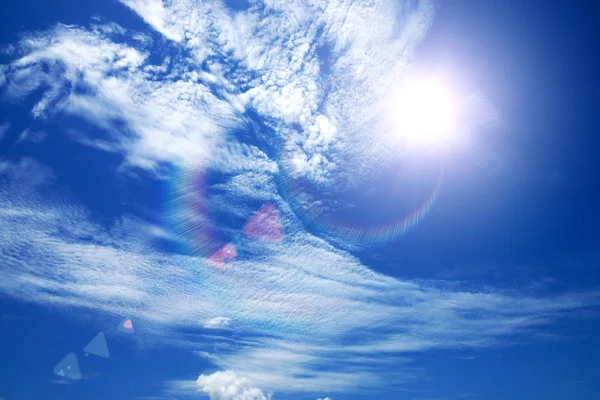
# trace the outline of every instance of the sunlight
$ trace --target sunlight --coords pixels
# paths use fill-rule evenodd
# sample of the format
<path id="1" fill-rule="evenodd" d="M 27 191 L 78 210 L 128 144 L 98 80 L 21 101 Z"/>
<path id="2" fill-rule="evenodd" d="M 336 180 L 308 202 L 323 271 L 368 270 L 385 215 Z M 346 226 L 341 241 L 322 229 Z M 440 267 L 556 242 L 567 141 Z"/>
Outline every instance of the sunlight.
<path id="1" fill-rule="evenodd" d="M 405 145 L 412 147 L 416 146 L 421 147 L 437 148 L 448 144 L 456 130 L 458 109 L 457 101 L 450 87 L 438 77 L 412 77 L 407 79 L 395 89 L 391 98 L 391 115 L 393 122 L 394 135 L 403 141 Z"/>

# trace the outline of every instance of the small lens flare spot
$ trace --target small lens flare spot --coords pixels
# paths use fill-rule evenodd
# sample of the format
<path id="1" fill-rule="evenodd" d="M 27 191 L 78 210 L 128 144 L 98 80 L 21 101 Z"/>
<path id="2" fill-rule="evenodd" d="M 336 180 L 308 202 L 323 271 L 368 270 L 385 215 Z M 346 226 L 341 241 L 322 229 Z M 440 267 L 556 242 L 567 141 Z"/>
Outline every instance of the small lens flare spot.
<path id="1" fill-rule="evenodd" d="M 131 319 L 128 318 L 124 320 L 117 326 L 117 330 L 127 333 L 134 333 L 134 327 L 133 323 Z"/>
<path id="2" fill-rule="evenodd" d="M 206 261 L 210 265 L 219 268 L 225 268 L 227 263 L 233 260 L 237 257 L 237 250 L 236 246 L 232 243 L 228 243 L 211 255 L 211 257 Z"/>
<path id="3" fill-rule="evenodd" d="M 284 236 L 284 233 L 279 212 L 275 206 L 269 203 L 267 203 L 260 208 L 246 223 L 243 228 L 245 235 L 250 238 L 273 242 L 278 242 L 282 240 Z"/>

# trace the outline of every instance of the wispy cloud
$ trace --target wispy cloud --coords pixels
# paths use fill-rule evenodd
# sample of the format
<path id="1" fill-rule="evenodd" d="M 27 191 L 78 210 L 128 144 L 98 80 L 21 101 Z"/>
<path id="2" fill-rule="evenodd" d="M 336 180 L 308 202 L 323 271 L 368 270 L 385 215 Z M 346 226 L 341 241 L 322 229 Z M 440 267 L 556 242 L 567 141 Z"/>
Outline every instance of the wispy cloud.
<path id="1" fill-rule="evenodd" d="M 5 122 L 0 124 L 0 142 L 4 137 L 5 135 L 8 131 L 11 125 L 9 122 Z M 1 86 L 1 81 L 0 84 Z"/>
<path id="2" fill-rule="evenodd" d="M 0 160 L 0 174 L 6 181 L 5 183 L 12 187 L 17 187 L 21 185 L 31 188 L 41 185 L 46 185 L 54 182 L 55 176 L 52 170 L 48 167 L 43 165 L 31 158 L 23 158 L 17 163 L 11 162 L 1 159 Z"/>
<path id="3" fill-rule="evenodd" d="M 438 348 L 473 348 L 504 345 L 518 341 L 517 335 L 527 333 L 531 335 L 564 315 L 597 304 L 598 297 L 593 294 L 568 294 L 538 298 L 515 293 L 469 288 L 443 281 L 403 281 L 372 272 L 349 254 L 303 232 L 288 234 L 282 242 L 241 239 L 245 255 L 234 260 L 225 272 L 206 263 L 207 258 L 159 253 L 152 248 L 154 235 L 134 219 L 124 218 L 108 230 L 93 222 L 84 208 L 65 199 L 43 200 L 27 182 L 28 171 L 44 170 L 28 161 L 17 164 L 3 164 L 3 180 L 19 184 L 3 184 L 0 205 L 0 236 L 4 250 L 1 256 L 4 269 L 0 290 L 9 295 L 39 304 L 94 309 L 114 316 L 131 315 L 157 339 L 198 350 L 219 369 L 230 369 L 252 381 L 255 386 L 267 391 L 344 391 L 370 387 L 393 376 L 398 383 L 418 378 L 419 374 L 406 357 L 404 369 L 391 373 L 384 367 L 391 361 L 398 362 L 400 356 Z M 229 342 L 226 334 L 217 333 L 208 344 L 188 338 L 179 328 L 203 330 L 214 327 L 215 323 L 249 339 Z M 37 172 L 31 174 L 32 183 L 40 185 L 40 178 Z M 283 211 L 284 226 L 294 217 Z M 216 352 L 213 347 L 220 343 L 230 343 Z M 327 365 L 327 373 L 319 367 Z"/>
<path id="4" fill-rule="evenodd" d="M 45 141 L 47 136 L 46 132 L 34 130 L 27 128 L 20 134 L 18 138 L 16 143 L 28 143 L 39 144 Z"/>

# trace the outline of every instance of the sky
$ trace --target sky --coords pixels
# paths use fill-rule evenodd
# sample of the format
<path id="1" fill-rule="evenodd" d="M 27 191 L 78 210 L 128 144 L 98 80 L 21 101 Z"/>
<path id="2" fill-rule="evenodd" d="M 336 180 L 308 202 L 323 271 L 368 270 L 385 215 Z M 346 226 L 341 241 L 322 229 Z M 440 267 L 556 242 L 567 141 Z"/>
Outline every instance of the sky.
<path id="1" fill-rule="evenodd" d="M 594 2 L 491 1 L 193 0 L 121 0 L 90 2 L 24 0 L 3 6 L 0 35 L 0 399 L 108 399 L 313 400 L 397 399 L 418 400 L 503 399 L 594 400 L 600 395 L 600 211 L 599 159 L 600 9 Z"/>

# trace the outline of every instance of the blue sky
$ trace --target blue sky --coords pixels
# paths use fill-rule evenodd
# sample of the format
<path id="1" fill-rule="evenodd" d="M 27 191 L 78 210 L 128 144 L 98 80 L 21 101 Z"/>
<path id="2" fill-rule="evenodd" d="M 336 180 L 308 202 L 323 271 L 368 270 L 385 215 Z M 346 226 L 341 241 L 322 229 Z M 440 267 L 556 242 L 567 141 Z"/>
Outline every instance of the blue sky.
<path id="1" fill-rule="evenodd" d="M 27 0 L 6 5 L 0 26 L 0 241 L 0 399 L 209 399 L 214 400 L 341 399 L 596 399 L 600 393 L 599 255 L 598 115 L 600 11 L 591 1 L 574 7 L 552 2 L 284 1 L 127 0 L 81 4 Z M 422 76 L 436 76 L 450 86 L 456 115 L 446 137 L 425 140 L 405 126 L 417 97 L 402 98 Z M 82 379 L 54 374 L 56 365 L 70 352 L 77 357 Z M 105 333 L 110 358 L 85 353 L 83 349 L 100 332 Z M 425 122 L 442 119 L 432 108 Z"/>

